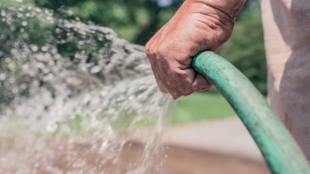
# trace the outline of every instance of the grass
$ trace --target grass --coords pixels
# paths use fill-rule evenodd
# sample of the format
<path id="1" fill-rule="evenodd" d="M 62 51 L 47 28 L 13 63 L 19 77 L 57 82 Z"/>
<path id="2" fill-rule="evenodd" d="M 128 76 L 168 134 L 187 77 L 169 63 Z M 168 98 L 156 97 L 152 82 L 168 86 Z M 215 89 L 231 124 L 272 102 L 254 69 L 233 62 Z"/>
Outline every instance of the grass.
<path id="1" fill-rule="evenodd" d="M 172 123 L 175 124 L 179 124 L 209 119 L 218 119 L 230 117 L 236 115 L 232 108 L 231 107 L 222 95 L 218 93 L 198 92 L 189 96 L 180 98 L 178 102 L 172 118 Z"/>
<path id="2" fill-rule="evenodd" d="M 171 108 L 171 112 L 167 116 L 167 123 L 173 125 L 178 124 L 182 124 L 196 122 L 203 120 L 210 120 L 221 119 L 229 117 L 233 117 L 237 115 L 236 114 L 223 96 L 213 87 L 211 91 L 205 92 L 198 92 L 194 93 L 189 96 L 178 99 L 177 104 L 175 108 Z M 137 127 L 145 127 L 154 126 L 157 120 L 157 116 L 155 117 L 150 117 L 150 119 L 141 120 L 134 125 Z"/>

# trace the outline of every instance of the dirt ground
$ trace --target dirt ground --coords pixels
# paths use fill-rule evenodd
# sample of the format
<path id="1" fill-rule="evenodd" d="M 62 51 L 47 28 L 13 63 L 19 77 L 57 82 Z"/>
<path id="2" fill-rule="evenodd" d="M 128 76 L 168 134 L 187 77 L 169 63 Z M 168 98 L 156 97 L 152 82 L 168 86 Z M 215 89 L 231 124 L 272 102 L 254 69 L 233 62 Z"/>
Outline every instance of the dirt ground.
<path id="1" fill-rule="evenodd" d="M 0 173 L 3 174 L 266 174 L 270 173 L 265 165 L 259 162 L 252 161 L 226 156 L 176 147 L 164 147 L 153 149 L 149 149 L 150 153 L 145 154 L 143 150 L 145 147 L 135 143 L 126 143 L 123 147 L 120 153 L 112 155 L 112 152 L 117 152 L 117 146 L 107 150 L 100 152 L 99 143 L 97 147 L 92 143 L 85 141 L 71 143 L 65 142 L 60 142 L 48 141 L 50 142 L 38 143 L 32 147 L 17 143 L 4 145 L 0 146 Z"/>

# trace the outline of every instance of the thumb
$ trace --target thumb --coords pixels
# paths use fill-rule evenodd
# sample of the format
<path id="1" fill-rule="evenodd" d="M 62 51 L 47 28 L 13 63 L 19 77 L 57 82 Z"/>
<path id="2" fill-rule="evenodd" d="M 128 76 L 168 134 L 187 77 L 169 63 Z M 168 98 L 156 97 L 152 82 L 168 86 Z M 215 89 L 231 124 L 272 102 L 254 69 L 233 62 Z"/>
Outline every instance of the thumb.
<path id="1" fill-rule="evenodd" d="M 208 81 L 205 77 L 200 74 L 196 73 L 195 76 L 195 77 L 192 83 L 192 89 L 195 91 L 203 91 L 208 89 L 212 87 L 212 83 Z"/>

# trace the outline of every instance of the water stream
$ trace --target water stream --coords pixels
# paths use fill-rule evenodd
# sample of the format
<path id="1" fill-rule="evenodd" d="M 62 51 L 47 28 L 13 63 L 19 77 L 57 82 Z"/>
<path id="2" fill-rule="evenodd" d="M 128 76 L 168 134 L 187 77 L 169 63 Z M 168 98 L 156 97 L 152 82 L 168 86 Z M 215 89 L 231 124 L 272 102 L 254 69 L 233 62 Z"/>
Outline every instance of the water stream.
<path id="1" fill-rule="evenodd" d="M 163 173 L 163 163 L 165 156 L 161 145 L 157 141 L 157 137 L 165 127 L 169 113 L 175 103 L 169 96 L 161 94 L 158 90 L 142 46 L 132 44 L 122 39 L 118 38 L 114 31 L 108 28 L 82 23 L 79 19 L 71 17 L 71 13 L 67 11 L 62 12 L 64 17 L 59 17 L 49 10 L 26 5 L 14 6 L 0 4 L 0 132 L 0 173 L 33 174 L 57 174 L 68 173 L 77 174 L 81 173 L 92 174 L 102 173 L 107 174 L 126 173 L 130 174 Z M 142 146 L 130 143 L 130 133 L 146 125 L 153 125 L 152 133 Z"/>

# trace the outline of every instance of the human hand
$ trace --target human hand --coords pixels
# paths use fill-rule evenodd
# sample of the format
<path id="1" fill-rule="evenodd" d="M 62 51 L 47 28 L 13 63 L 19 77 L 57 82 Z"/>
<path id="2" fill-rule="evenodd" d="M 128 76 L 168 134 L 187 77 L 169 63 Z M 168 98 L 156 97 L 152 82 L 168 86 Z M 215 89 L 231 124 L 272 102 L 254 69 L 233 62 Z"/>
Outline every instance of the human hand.
<path id="1" fill-rule="evenodd" d="M 175 14 L 150 40 L 146 45 L 145 48 L 146 53 L 149 60 L 159 88 L 162 92 L 171 94 L 174 99 L 189 95 L 195 91 L 201 91 L 209 88 L 213 85 L 206 80 L 203 76 L 195 72 L 191 66 L 192 57 L 204 50 L 217 51 L 225 41 L 227 41 L 231 34 L 234 25 L 234 21 L 239 11 L 243 5 L 244 0 L 219 0 L 216 2 L 212 0 L 186 0 Z"/>

